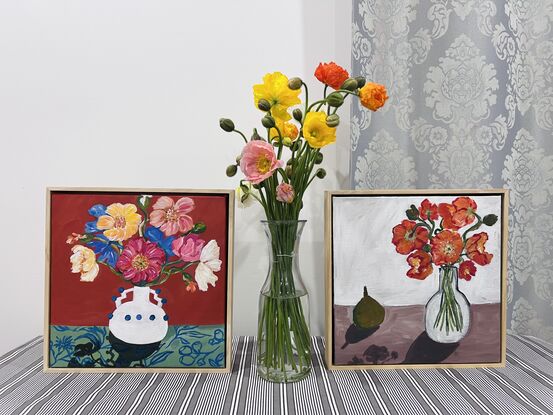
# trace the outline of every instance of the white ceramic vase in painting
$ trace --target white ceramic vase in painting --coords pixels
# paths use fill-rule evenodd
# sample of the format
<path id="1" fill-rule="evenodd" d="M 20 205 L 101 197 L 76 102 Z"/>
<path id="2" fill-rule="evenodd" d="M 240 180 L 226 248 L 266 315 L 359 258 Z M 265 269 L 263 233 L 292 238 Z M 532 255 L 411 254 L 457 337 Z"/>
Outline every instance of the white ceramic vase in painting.
<path id="1" fill-rule="evenodd" d="M 148 287 L 133 286 L 135 287 L 125 290 L 121 290 L 120 296 L 114 298 L 116 308 L 110 316 L 109 325 L 109 330 L 117 339 L 130 344 L 141 345 L 159 342 L 166 336 L 168 329 L 168 317 L 163 308 L 164 301 L 158 296 L 159 290 L 155 291 Z M 132 300 L 124 302 L 129 296 L 132 291 Z M 152 294 L 155 302 L 153 302 L 149 299 Z"/>
<path id="2" fill-rule="evenodd" d="M 458 288 L 458 268 L 455 266 L 441 266 L 439 272 L 440 286 L 438 291 L 431 297 L 426 306 L 425 315 L 425 327 L 428 337 L 438 343 L 457 343 L 465 337 L 470 327 L 470 304 L 466 297 Z"/>

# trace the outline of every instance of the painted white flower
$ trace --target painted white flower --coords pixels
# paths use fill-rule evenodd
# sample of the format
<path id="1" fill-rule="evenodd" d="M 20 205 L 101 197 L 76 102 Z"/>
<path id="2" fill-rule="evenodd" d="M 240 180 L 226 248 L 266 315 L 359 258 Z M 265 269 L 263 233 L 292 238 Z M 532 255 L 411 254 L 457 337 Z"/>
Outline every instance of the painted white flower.
<path id="1" fill-rule="evenodd" d="M 220 271 L 222 262 L 219 258 L 220 254 L 220 248 L 215 240 L 210 240 L 203 248 L 200 255 L 200 262 L 196 268 L 195 277 L 198 287 L 202 291 L 207 291 L 209 283 L 215 288 L 215 284 L 218 279 L 214 272 Z"/>
<path id="2" fill-rule="evenodd" d="M 81 245 L 74 245 L 71 250 L 73 253 L 70 258 L 71 266 L 72 264 L 71 273 L 80 273 L 80 281 L 85 282 L 93 282 L 99 273 L 99 267 L 96 261 L 95 253 L 90 249 Z"/>

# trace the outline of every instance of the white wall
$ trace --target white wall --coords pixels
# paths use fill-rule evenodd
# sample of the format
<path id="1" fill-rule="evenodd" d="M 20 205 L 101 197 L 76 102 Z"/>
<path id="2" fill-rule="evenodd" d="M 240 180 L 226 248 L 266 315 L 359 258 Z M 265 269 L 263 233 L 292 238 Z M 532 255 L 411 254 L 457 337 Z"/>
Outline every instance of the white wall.
<path id="1" fill-rule="evenodd" d="M 279 70 L 289 75 L 310 79 L 318 61 L 334 59 L 349 67 L 351 4 L 338 0 L 281 1 L 277 3 L 255 0 L 206 2 L 170 1 L 0 0 L 0 139 L 2 155 L 0 165 L 2 236 L 0 243 L 0 272 L 4 295 L 0 304 L 0 354 L 43 332 L 44 199 L 46 186 L 77 186 L 234 188 L 237 180 L 227 179 L 223 171 L 241 150 L 240 140 L 222 132 L 217 125 L 220 116 L 230 117 L 245 131 L 258 124 L 261 113 L 254 108 L 251 88 L 267 72 Z M 323 190 L 337 187 L 345 178 L 348 128 L 340 128 L 340 143 L 326 151 L 327 178 L 313 185 L 302 216 L 310 221 L 304 238 L 302 270 L 311 295 L 313 333 L 322 335 L 324 315 L 323 232 Z M 263 238 L 259 224 L 260 210 L 238 210 L 236 218 L 234 328 L 236 335 L 254 334 L 258 294 L 267 266 L 265 252 L 258 254 Z M 336 166 L 337 153 L 342 157 L 338 174 Z"/>

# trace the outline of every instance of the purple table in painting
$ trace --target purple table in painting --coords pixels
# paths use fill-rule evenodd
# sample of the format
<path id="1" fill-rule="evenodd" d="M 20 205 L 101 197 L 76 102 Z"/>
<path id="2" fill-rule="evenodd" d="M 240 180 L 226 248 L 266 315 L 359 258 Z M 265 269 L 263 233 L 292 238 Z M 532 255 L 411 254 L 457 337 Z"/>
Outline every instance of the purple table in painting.
<path id="1" fill-rule="evenodd" d="M 330 415 L 357 414 L 415 415 L 440 414 L 465 415 L 496 414 L 507 415 L 550 414 L 553 407 L 553 345 L 537 339 L 523 336 L 507 336 L 507 367 L 492 369 L 430 369 L 408 370 L 327 371 L 323 362 L 325 344 L 322 338 L 312 338 L 313 370 L 305 380 L 289 385 L 270 383 L 260 379 L 256 372 L 256 343 L 253 337 L 234 338 L 232 352 L 232 373 L 217 374 L 151 373 L 104 374 L 66 373 L 42 373 L 42 338 L 37 338 L 0 357 L 0 415 L 26 415 L 143 414 L 159 415 L 192 414 L 245 414 Z"/>
<path id="2" fill-rule="evenodd" d="M 363 331 L 355 328 L 352 322 L 352 307 L 334 305 L 335 337 L 334 363 L 338 365 L 365 363 L 370 364 L 405 364 L 462 363 L 499 362 L 501 357 L 500 352 L 500 304 L 483 304 L 471 306 L 471 316 L 472 326 L 467 335 L 459 343 L 449 344 L 440 344 L 429 339 L 425 332 L 424 323 L 424 306 L 407 306 L 385 307 L 386 313 L 385 319 L 378 329 Z"/>

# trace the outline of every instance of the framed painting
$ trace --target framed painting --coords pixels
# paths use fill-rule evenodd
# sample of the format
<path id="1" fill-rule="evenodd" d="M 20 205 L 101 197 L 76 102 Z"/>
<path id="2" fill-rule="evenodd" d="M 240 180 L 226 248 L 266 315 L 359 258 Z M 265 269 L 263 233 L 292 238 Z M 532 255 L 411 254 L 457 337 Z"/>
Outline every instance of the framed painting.
<path id="1" fill-rule="evenodd" d="M 327 345 L 326 359 L 329 369 L 484 367 L 501 367 L 505 365 L 506 337 L 506 262 L 508 191 L 491 189 L 487 190 L 387 190 L 326 192 L 325 222 L 327 291 L 326 330 Z"/>
<path id="2" fill-rule="evenodd" d="M 231 367 L 231 334 L 234 198 L 234 191 L 213 190 L 50 188 L 47 192 L 47 205 L 44 370 L 48 372 L 146 372 L 229 372 Z"/>

